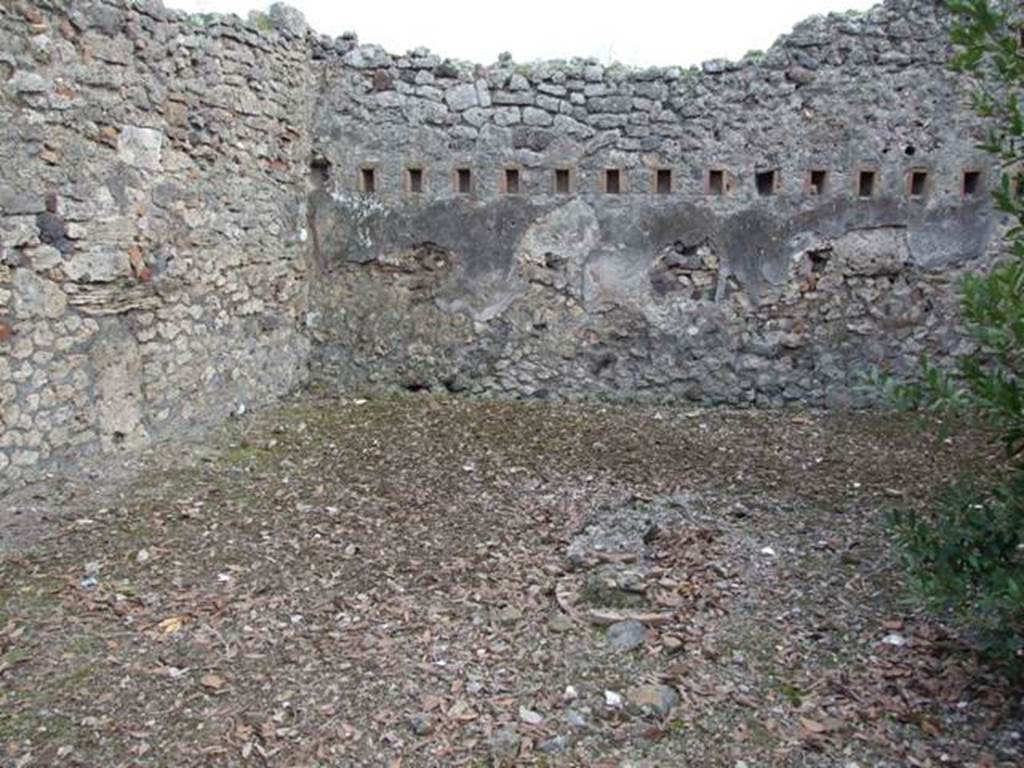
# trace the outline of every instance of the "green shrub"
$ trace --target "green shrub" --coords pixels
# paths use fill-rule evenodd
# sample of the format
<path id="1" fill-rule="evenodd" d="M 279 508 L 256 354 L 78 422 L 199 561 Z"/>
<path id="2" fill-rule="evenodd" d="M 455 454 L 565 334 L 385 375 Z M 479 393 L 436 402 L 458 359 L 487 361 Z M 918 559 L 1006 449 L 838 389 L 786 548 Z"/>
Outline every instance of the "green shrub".
<path id="1" fill-rule="evenodd" d="M 1011 656 L 1024 667 L 1024 444 L 1024 200 L 1021 196 L 1020 174 L 1024 155 L 1024 121 L 1020 101 L 1024 75 L 1021 23 L 1023 10 L 1018 1 L 950 0 L 949 7 L 958 17 L 951 36 L 957 50 L 951 67 L 975 81 L 974 107 L 990 124 L 983 148 L 998 159 L 1002 172 L 993 194 L 996 207 L 1010 216 L 1011 227 L 1007 232 L 1003 257 L 986 273 L 967 276 L 962 287 L 962 313 L 978 350 L 959 359 L 952 370 L 942 369 L 925 360 L 915 381 L 884 383 L 896 404 L 912 408 L 971 414 L 995 426 L 1006 450 L 1006 462 L 995 469 L 1002 478 L 993 489 L 953 487 L 929 515 L 903 513 L 895 521 L 896 533 L 917 590 L 934 609 L 955 611 L 973 630 L 984 647 Z"/>
<path id="2" fill-rule="evenodd" d="M 997 657 L 1014 660 L 1024 649 L 1024 549 L 1022 539 L 1024 528 L 1024 473 L 1017 472 L 1008 482 L 993 489 L 980 489 L 956 485 L 948 489 L 933 514 L 924 516 L 911 512 L 897 513 L 894 518 L 894 526 L 916 591 L 930 607 L 940 612 L 952 612 L 974 632 L 980 647 Z"/>

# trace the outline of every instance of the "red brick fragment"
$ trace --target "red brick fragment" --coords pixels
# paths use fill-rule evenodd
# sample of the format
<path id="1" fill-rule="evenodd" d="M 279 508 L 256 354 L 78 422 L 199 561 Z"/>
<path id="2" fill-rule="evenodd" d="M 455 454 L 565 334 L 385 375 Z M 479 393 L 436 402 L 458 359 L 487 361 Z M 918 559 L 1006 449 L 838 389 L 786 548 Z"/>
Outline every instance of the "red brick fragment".
<path id="1" fill-rule="evenodd" d="M 141 248 L 137 245 L 132 245 L 128 250 L 128 256 L 133 273 L 137 278 L 142 279 L 142 273 L 147 270 Z"/>

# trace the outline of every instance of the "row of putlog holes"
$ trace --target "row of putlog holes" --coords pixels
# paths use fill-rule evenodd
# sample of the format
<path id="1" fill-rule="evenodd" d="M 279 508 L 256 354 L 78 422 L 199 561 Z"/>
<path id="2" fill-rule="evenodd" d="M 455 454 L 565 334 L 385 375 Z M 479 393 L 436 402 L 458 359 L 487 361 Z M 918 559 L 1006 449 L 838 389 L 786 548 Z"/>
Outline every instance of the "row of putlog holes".
<path id="1" fill-rule="evenodd" d="M 705 195 L 724 196 L 735 190 L 736 178 L 724 169 L 709 169 L 705 181 Z M 907 195 L 912 199 L 920 200 L 929 196 L 931 176 L 927 170 L 912 170 L 907 175 Z M 754 173 L 755 186 L 759 197 L 771 197 L 779 191 L 780 173 L 775 170 L 762 170 Z M 869 199 L 875 197 L 878 187 L 878 170 L 860 170 L 856 177 L 856 193 L 858 198 Z M 829 172 L 823 169 L 809 170 L 805 183 L 805 192 L 812 196 L 821 196 L 829 191 Z M 607 169 L 601 174 L 599 191 L 605 194 L 621 194 L 626 192 L 621 169 Z M 517 168 L 506 168 L 501 178 L 500 193 L 512 195 L 522 194 L 522 171 Z M 966 170 L 962 172 L 961 192 L 964 197 L 976 197 L 982 189 L 982 172 L 978 170 Z M 404 192 L 411 194 L 424 193 L 425 168 L 406 168 L 404 175 Z M 671 194 L 675 189 L 674 172 L 670 169 L 656 169 L 651 187 L 656 194 Z M 474 190 L 472 168 L 461 167 L 454 170 L 453 186 L 455 193 L 469 196 Z M 555 195 L 567 195 L 573 192 L 573 176 L 570 169 L 554 169 L 552 190 Z M 365 194 L 376 194 L 379 190 L 377 169 L 363 166 L 359 171 L 359 190 Z"/>

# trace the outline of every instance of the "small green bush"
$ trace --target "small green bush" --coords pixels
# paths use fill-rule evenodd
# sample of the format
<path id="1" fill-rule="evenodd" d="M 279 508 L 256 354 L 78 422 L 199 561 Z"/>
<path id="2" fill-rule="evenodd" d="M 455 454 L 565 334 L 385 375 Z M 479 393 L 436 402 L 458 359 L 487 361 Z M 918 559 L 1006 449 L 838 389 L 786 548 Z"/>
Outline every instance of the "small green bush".
<path id="1" fill-rule="evenodd" d="M 913 512 L 897 513 L 894 517 L 894 529 L 901 544 L 915 590 L 931 608 L 940 612 L 951 611 L 973 631 L 980 647 L 997 658 L 1017 659 L 1024 647 L 1024 473 L 1015 473 L 1008 482 L 993 489 L 981 489 L 958 485 L 948 489 L 931 515 L 920 515 Z"/>

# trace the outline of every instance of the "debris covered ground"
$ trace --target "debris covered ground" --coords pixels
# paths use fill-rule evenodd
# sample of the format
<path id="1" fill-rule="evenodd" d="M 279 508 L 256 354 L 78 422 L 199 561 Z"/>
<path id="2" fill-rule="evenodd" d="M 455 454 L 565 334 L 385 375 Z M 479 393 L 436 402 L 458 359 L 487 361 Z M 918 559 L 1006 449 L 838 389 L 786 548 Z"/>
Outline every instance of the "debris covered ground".
<path id="1" fill-rule="evenodd" d="M 152 453 L 117 482 L 80 477 L 58 480 L 6 503 L 6 552 L 0 555 L 0 766 L 633 766 L 747 766 L 1015 766 L 1024 763 L 1020 690 L 975 658 L 963 642 L 910 604 L 884 524 L 891 509 L 924 506 L 950 477 L 990 467 L 995 451 L 979 433 L 945 434 L 933 424 L 887 414 L 699 410 L 647 406 L 490 403 L 419 396 L 359 400 L 307 392 L 282 406 L 236 421 L 203 446 Z M 36 519 L 31 539 L 13 522 Z"/>

